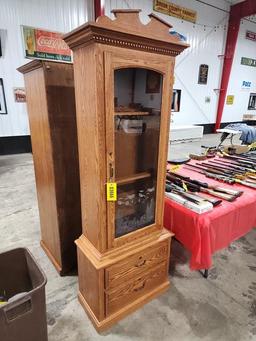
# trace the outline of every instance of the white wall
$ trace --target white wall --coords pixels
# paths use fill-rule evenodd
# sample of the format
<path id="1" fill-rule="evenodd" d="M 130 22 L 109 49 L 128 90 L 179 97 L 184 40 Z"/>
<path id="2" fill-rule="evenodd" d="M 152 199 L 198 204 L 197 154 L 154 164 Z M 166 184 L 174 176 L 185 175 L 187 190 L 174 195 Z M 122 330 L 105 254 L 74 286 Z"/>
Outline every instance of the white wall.
<path id="1" fill-rule="evenodd" d="M 24 87 L 23 75 L 17 72 L 16 68 L 29 61 L 28 59 L 24 59 L 20 25 L 25 25 L 65 33 L 87 21 L 92 18 L 92 10 L 91 5 L 93 1 L 87 0 L 0 0 L 0 26 L 2 42 L 3 57 L 0 57 L 0 78 L 3 78 L 7 105 L 8 115 L 0 115 L 0 136 L 10 136 L 29 135 L 28 119 L 27 115 L 26 104 L 14 102 L 13 87 Z"/>
<path id="2" fill-rule="evenodd" d="M 223 122 L 241 121 L 244 114 L 256 114 L 256 110 L 247 110 L 248 106 L 250 92 L 256 93 L 256 67 L 241 65 L 241 57 L 244 57 L 256 59 L 256 42 L 245 39 L 246 30 L 256 32 L 256 25 L 248 21 L 242 20 L 240 26 L 238 41 L 236 49 L 228 88 L 227 95 L 234 95 L 234 105 L 225 105 L 223 113 Z M 251 82 L 251 88 L 248 90 L 242 89 L 242 85 L 243 81 Z"/>

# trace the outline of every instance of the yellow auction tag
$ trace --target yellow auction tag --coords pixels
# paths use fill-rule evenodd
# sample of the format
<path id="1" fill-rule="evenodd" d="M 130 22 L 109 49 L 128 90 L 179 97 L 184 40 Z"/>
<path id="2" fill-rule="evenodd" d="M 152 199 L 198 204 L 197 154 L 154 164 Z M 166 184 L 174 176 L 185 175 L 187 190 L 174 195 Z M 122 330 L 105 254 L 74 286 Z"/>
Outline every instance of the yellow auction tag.
<path id="1" fill-rule="evenodd" d="M 116 201 L 117 199 L 117 184 L 114 182 L 108 182 L 107 185 L 107 201 Z"/>

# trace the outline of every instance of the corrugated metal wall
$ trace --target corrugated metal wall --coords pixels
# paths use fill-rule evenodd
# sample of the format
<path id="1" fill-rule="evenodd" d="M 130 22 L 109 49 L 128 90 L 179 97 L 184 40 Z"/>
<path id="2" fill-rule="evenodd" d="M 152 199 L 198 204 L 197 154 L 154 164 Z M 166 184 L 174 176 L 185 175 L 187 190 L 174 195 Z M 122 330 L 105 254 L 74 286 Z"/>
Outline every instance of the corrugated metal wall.
<path id="1" fill-rule="evenodd" d="M 173 30 L 177 31 L 186 36 L 190 47 L 180 56 L 176 60 L 174 88 L 182 90 L 181 106 L 180 111 L 173 114 L 174 124 L 206 124 L 215 122 L 216 112 L 217 108 L 218 92 L 213 90 L 219 88 L 220 79 L 220 75 L 222 67 L 222 59 L 217 55 L 222 55 L 224 50 L 226 35 L 226 27 L 228 19 L 229 2 L 222 0 L 203 1 L 209 3 L 209 6 L 195 0 L 172 0 L 173 3 L 193 9 L 197 11 L 197 25 L 156 12 L 154 13 L 173 25 Z M 153 13 L 153 1 L 149 0 L 128 1 L 124 0 L 106 0 L 106 14 L 109 15 L 112 8 L 141 8 L 143 13 L 140 13 L 141 20 L 145 23 L 147 22 L 147 14 Z M 198 78 L 198 73 L 200 64 L 209 64 L 209 73 L 207 85 L 201 85 L 197 84 Z M 205 101 L 206 97 L 210 97 L 210 103 Z M 220 9 L 210 6 L 211 5 L 222 8 Z"/>
<path id="2" fill-rule="evenodd" d="M 0 78 L 3 78 L 8 111 L 8 115 L 0 115 L 0 136 L 11 136 L 28 135 L 29 131 L 26 104 L 14 102 L 13 87 L 24 87 L 23 76 L 15 69 L 29 60 L 24 59 L 20 25 L 25 25 L 64 33 L 92 19 L 92 7 L 93 1 L 89 0 L 4 0 L 0 0 L 0 31 L 2 43 L 3 56 L 0 59 Z"/>
<path id="3" fill-rule="evenodd" d="M 234 58 L 231 75 L 227 92 L 227 95 L 234 95 L 234 105 L 225 105 L 222 120 L 223 122 L 240 121 L 244 114 L 252 114 L 256 115 L 256 110 L 248 110 L 248 105 L 250 93 L 256 93 L 256 67 L 241 65 L 241 58 L 244 57 L 256 59 L 256 42 L 251 40 L 245 39 L 246 30 L 256 32 L 256 18 L 254 17 L 252 22 L 245 20 L 241 21 L 237 45 Z M 251 82 L 251 89 L 243 89 L 242 86 L 243 81 Z"/>

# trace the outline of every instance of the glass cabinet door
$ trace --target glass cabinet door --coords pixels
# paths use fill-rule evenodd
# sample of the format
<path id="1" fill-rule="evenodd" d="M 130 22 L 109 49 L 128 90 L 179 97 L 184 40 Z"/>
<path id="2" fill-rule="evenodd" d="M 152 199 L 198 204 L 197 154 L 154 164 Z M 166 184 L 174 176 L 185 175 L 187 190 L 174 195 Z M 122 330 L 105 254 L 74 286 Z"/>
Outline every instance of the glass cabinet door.
<path id="1" fill-rule="evenodd" d="M 148 69 L 138 68 L 123 68 L 114 70 L 114 152 L 115 180 L 117 184 L 117 200 L 115 204 L 115 239 L 137 230 L 155 224 L 156 200 L 156 194 L 158 159 L 161 113 L 162 89 L 163 78 L 162 74 Z"/>

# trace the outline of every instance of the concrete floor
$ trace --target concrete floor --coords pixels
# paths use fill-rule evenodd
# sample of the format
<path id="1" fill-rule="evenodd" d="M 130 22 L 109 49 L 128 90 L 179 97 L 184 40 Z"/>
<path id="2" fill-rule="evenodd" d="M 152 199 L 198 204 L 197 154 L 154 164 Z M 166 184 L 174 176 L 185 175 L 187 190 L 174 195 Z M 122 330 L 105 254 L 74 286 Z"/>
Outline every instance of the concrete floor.
<path id="1" fill-rule="evenodd" d="M 0 252 L 20 246 L 25 246 L 29 248 L 47 275 L 48 281 L 46 288 L 49 341 L 85 341 L 100 340 L 113 341 L 120 340 L 171 341 L 216 340 L 220 341 L 251 340 L 256 340 L 256 229 L 252 230 L 248 235 L 233 243 L 226 249 L 219 252 L 214 256 L 214 266 L 207 281 L 197 272 L 190 272 L 189 267 L 189 256 L 177 241 L 173 243 L 171 260 L 170 277 L 172 284 L 168 292 L 148 304 L 120 322 L 107 332 L 101 335 L 97 334 L 77 300 L 77 276 L 59 277 L 52 265 L 40 247 L 39 220 L 34 177 L 33 162 L 30 154 L 17 155 L 0 157 L 0 230 L 1 236 Z M 172 157 L 184 156 L 191 152 L 198 152 L 202 143 L 216 145 L 220 136 L 208 135 L 200 142 L 186 143 L 173 145 L 170 150 Z"/>

